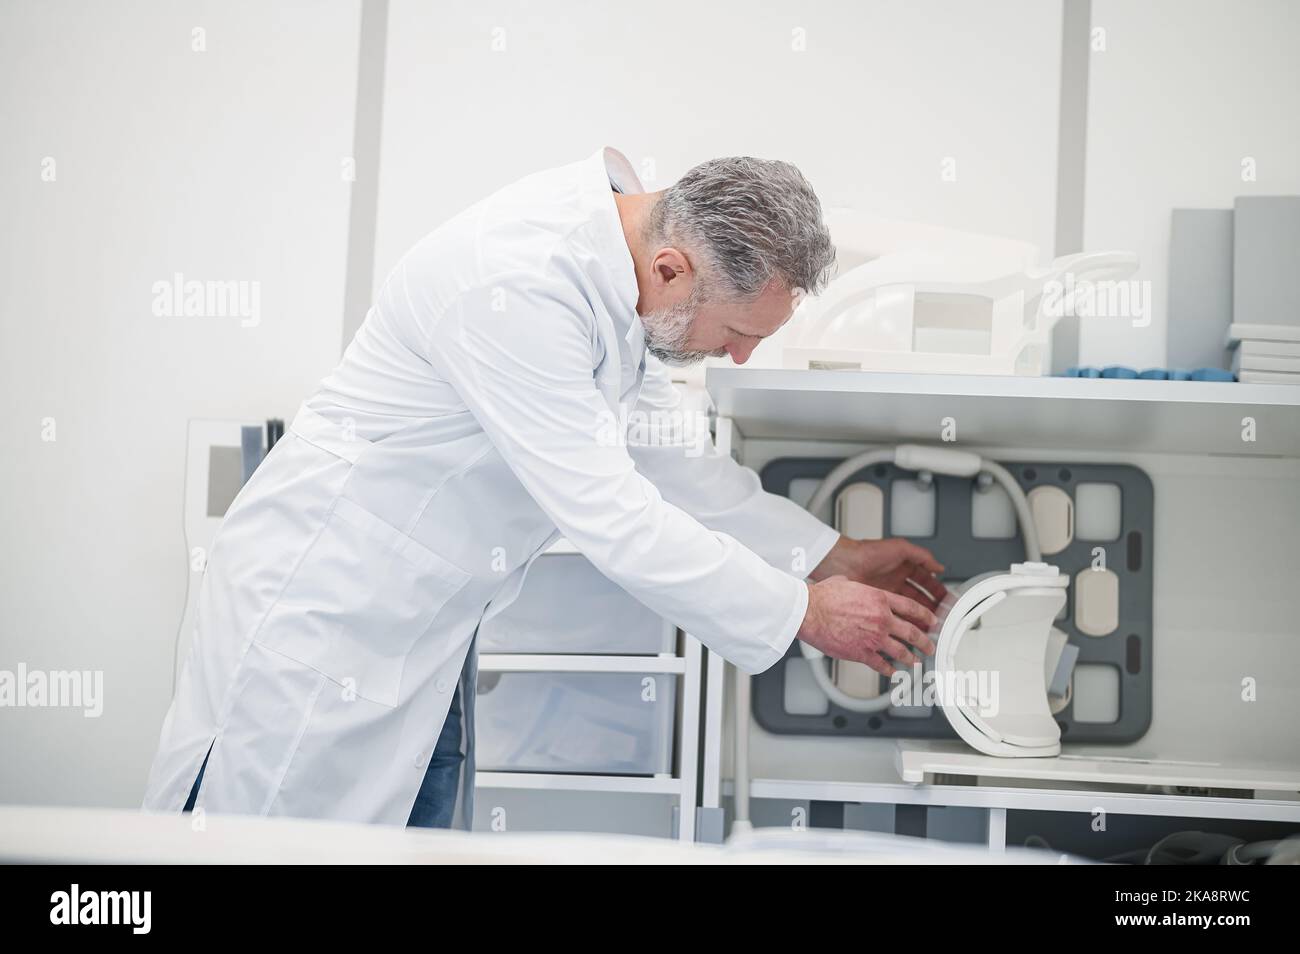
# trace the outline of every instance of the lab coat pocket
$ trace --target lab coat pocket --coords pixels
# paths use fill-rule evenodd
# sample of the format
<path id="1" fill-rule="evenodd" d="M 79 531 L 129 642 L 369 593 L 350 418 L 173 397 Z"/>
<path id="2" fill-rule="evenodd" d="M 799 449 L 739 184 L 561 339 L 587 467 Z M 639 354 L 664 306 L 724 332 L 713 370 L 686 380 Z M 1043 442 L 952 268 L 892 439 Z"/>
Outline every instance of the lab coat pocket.
<path id="1" fill-rule="evenodd" d="M 254 637 L 260 644 L 310 666 L 364 699 L 396 707 L 405 663 L 411 648 L 446 603 L 469 581 L 471 575 L 347 498 L 338 497 L 320 533 Z"/>

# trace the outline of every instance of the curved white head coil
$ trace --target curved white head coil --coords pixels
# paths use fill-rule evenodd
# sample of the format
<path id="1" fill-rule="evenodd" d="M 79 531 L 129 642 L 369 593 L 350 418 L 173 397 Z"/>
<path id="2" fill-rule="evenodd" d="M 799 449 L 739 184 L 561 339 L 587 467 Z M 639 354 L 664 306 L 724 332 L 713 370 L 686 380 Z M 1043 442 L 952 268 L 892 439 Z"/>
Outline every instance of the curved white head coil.
<path id="1" fill-rule="evenodd" d="M 1060 752 L 1060 730 L 1051 712 L 1044 669 L 1054 620 L 1064 604 L 1069 579 L 1052 566 L 1041 563 L 1014 564 L 1009 572 L 972 579 L 942 620 L 936 644 L 934 671 L 935 699 L 958 735 L 979 752 L 995 756 L 1016 757 L 1053 756 Z"/>

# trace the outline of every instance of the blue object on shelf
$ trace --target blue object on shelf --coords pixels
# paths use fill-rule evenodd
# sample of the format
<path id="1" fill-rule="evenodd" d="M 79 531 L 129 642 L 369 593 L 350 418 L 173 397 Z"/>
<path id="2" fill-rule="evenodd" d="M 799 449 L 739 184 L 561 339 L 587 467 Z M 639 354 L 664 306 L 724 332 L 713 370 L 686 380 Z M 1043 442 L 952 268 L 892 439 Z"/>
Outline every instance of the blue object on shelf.
<path id="1" fill-rule="evenodd" d="M 1190 369 L 1174 369 L 1150 368 L 1140 371 L 1124 366 L 1110 366 L 1103 368 L 1073 366 L 1064 371 L 1063 377 L 1125 379 L 1166 380 L 1212 382 L 1236 382 L 1236 375 L 1231 371 L 1219 368 L 1209 367 Z"/>

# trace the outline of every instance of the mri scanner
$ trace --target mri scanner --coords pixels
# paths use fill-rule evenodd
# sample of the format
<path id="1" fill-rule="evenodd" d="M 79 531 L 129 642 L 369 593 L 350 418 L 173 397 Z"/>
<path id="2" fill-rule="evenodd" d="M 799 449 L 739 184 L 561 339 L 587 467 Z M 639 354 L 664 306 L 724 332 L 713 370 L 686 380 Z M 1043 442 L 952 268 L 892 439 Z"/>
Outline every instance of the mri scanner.
<path id="1" fill-rule="evenodd" d="M 1098 292 L 1135 273 L 1139 264 L 1135 255 L 1120 250 L 1069 254 L 1040 265 L 1038 248 L 1028 243 L 930 226 L 886 221 L 847 211 L 834 211 L 825 216 L 837 248 L 840 273 L 823 294 L 802 300 L 791 321 L 782 357 L 786 368 L 1020 375 L 1043 375 L 1074 360 L 1073 348 L 1053 361 L 1054 332 L 1059 322 L 1088 308 Z"/>

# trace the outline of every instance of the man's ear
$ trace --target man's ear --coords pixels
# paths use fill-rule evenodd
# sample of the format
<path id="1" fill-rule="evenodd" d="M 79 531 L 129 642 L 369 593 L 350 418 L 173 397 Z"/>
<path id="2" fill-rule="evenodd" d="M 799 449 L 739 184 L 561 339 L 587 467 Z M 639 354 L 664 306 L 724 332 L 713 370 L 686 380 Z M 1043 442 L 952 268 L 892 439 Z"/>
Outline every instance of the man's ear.
<path id="1" fill-rule="evenodd" d="M 656 253 L 652 262 L 651 270 L 656 282 L 664 291 L 675 292 L 689 288 L 693 274 L 690 262 L 680 250 L 672 247 L 664 247 Z"/>

